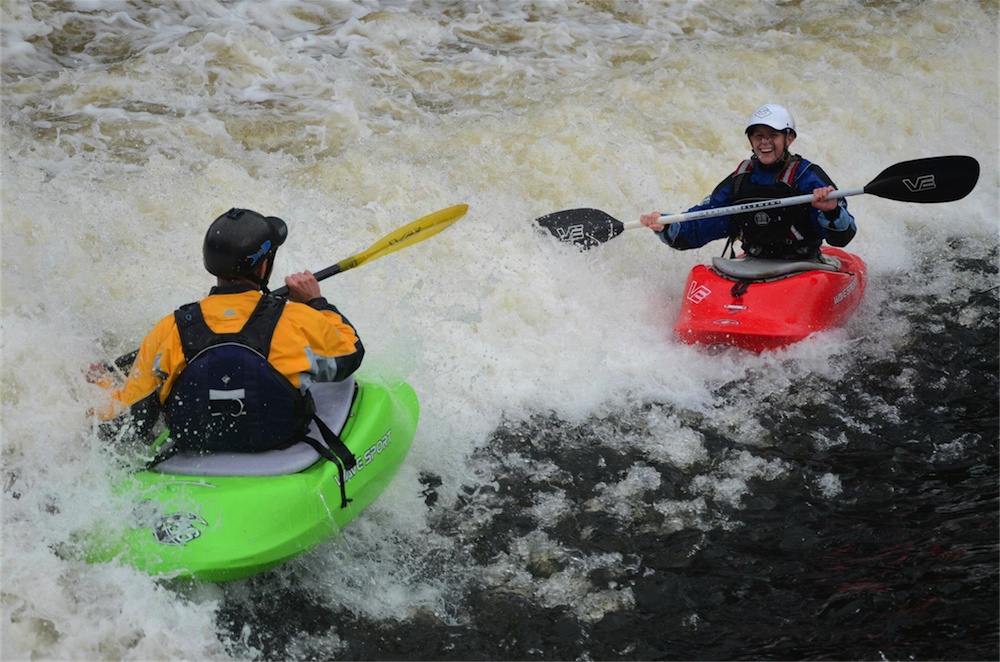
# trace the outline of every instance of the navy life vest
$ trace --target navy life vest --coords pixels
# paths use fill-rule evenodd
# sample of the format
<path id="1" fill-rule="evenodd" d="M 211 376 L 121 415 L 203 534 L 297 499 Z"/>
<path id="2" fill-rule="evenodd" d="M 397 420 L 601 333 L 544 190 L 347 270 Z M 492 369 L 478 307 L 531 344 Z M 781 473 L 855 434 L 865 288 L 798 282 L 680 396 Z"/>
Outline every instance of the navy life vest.
<path id="1" fill-rule="evenodd" d="M 314 410 L 311 399 L 302 395 L 289 380 L 269 363 L 267 358 L 273 334 L 284 307 L 284 300 L 264 295 L 241 331 L 230 334 L 216 334 L 206 325 L 199 302 L 184 305 L 174 313 L 187 365 L 177 379 L 165 404 L 167 422 L 177 450 L 212 452 L 255 452 L 287 447 L 302 438 Z"/>
<path id="2" fill-rule="evenodd" d="M 810 220 L 809 205 L 796 205 L 791 207 L 769 208 L 733 215 L 733 238 L 738 236 L 741 240 L 743 249 L 748 256 L 775 259 L 815 259 L 819 257 L 823 237 Z M 792 184 L 802 158 L 791 154 L 773 184 L 763 185 L 751 183 L 750 176 L 756 162 L 750 159 L 743 161 L 733 175 L 733 205 L 789 197 L 797 194 Z"/>
<path id="3" fill-rule="evenodd" d="M 174 313 L 187 365 L 178 377 L 164 406 L 171 439 L 146 466 L 152 466 L 180 451 L 249 453 L 286 448 L 297 442 L 306 442 L 338 469 L 342 509 L 352 501 L 347 497 L 345 472 L 358 465 L 355 456 L 340 438 L 316 413 L 316 407 L 310 393 L 303 394 L 267 360 L 274 331 L 285 306 L 284 299 L 263 295 L 242 330 L 231 334 L 216 334 L 207 326 L 199 302 L 184 305 Z M 323 441 L 309 437 L 308 430 L 313 421 Z"/>

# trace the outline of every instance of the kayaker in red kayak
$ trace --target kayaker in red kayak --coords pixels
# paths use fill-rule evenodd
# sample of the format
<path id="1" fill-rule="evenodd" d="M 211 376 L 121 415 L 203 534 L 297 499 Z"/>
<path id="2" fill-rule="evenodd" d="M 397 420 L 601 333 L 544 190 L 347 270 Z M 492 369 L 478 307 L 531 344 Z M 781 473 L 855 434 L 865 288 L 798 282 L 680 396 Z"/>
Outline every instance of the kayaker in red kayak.
<path id="1" fill-rule="evenodd" d="M 148 436 L 161 412 L 165 413 L 174 450 L 250 452 L 285 447 L 303 437 L 315 408 L 308 391 L 313 382 L 336 382 L 349 378 L 360 365 L 365 351 L 353 325 L 322 296 L 317 279 L 308 271 L 287 276 L 288 301 L 270 295 L 267 286 L 277 249 L 287 238 L 286 222 L 245 209 L 232 209 L 212 222 L 203 244 L 204 267 L 218 279 L 206 299 L 183 306 L 161 320 L 144 339 L 127 380 L 112 392 L 110 406 L 98 413 L 106 433 L 130 421 L 139 435 Z"/>
<path id="2" fill-rule="evenodd" d="M 750 117 L 745 131 L 753 153 L 700 204 L 690 208 L 688 212 L 812 193 L 812 204 L 773 208 L 664 225 L 659 211 L 641 215 L 641 223 L 656 232 L 665 243 L 679 250 L 698 248 L 713 240 L 728 238 L 727 250 L 738 237 L 747 256 L 776 259 L 818 260 L 823 241 L 838 247 L 846 246 L 856 234 L 855 220 L 848 210 L 846 200 L 827 198 L 836 188 L 833 182 L 819 166 L 787 151 L 797 136 L 793 117 L 786 108 L 777 104 L 766 104 L 756 109 Z"/>

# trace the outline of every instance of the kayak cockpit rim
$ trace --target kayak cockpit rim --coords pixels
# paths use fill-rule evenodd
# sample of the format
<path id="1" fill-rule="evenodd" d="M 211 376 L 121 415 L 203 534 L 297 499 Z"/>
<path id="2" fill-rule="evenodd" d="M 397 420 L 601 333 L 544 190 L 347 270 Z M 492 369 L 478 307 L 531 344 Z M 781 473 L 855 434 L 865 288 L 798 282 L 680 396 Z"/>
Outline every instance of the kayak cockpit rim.
<path id="1" fill-rule="evenodd" d="M 712 268 L 721 275 L 725 277 L 738 280 L 757 281 L 778 279 L 809 271 L 820 271 L 837 272 L 841 270 L 841 261 L 835 257 L 823 254 L 818 260 L 789 260 L 767 259 L 747 257 L 730 259 L 719 257 L 712 257 Z"/>
<path id="2" fill-rule="evenodd" d="M 297 442 L 288 448 L 250 453 L 224 452 L 207 453 L 185 452 L 178 453 L 149 468 L 154 472 L 172 475 L 208 477 L 237 476 L 275 476 L 292 474 L 306 469 L 316 463 L 322 457 L 315 447 L 305 442 Z M 349 418 L 358 390 L 353 376 L 341 382 L 316 383 L 311 388 L 317 408 L 317 413 L 336 434 L 341 434 Z M 323 440 L 322 436 L 313 421 L 308 432 L 314 439 Z"/>

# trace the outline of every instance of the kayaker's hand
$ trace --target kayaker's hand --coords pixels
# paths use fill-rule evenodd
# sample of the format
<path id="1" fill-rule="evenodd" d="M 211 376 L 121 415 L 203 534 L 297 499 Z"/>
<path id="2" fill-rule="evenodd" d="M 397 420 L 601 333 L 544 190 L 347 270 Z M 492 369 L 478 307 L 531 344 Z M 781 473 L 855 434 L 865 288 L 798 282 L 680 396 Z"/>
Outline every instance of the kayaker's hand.
<path id="1" fill-rule="evenodd" d="M 85 375 L 85 379 L 89 383 L 98 385 L 110 391 L 122 384 L 124 380 L 122 375 L 110 364 L 101 362 L 99 363 L 91 363 Z"/>
<path id="2" fill-rule="evenodd" d="M 665 226 L 660 222 L 661 214 L 657 210 L 640 216 L 641 223 L 645 226 L 656 232 L 662 231 Z"/>
<path id="3" fill-rule="evenodd" d="M 285 278 L 285 284 L 289 290 L 288 298 L 292 301 L 303 303 L 307 303 L 311 300 L 322 296 L 318 282 L 314 275 L 309 271 L 292 274 Z"/>
<path id="4" fill-rule="evenodd" d="M 837 208 L 837 199 L 831 199 L 827 197 L 836 189 L 832 186 L 825 187 L 814 189 L 813 194 L 812 206 L 822 211 L 831 211 Z"/>

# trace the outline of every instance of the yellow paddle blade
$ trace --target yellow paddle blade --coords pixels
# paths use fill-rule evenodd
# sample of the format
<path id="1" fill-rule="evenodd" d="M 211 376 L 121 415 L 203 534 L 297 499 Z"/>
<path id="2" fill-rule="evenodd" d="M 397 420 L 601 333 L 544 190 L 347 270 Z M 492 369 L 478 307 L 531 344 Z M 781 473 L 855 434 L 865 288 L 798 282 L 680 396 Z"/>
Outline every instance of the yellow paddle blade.
<path id="1" fill-rule="evenodd" d="M 396 230 L 384 237 L 362 252 L 338 262 L 335 266 L 337 272 L 341 272 L 374 260 L 426 239 L 440 232 L 465 215 L 468 209 L 468 204 L 460 204 L 433 213 L 418 219 Z"/>

